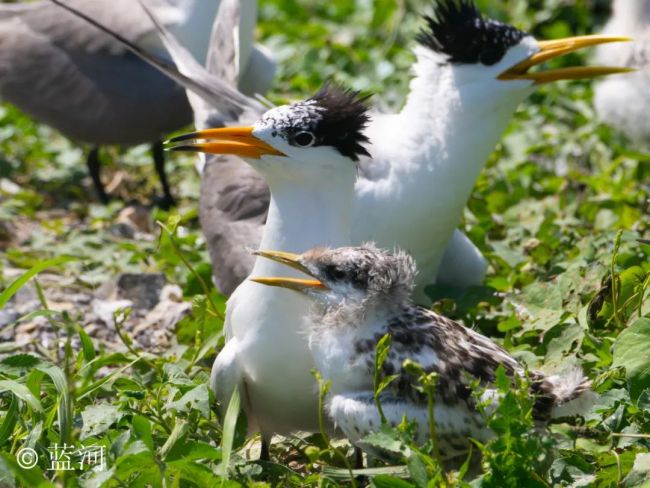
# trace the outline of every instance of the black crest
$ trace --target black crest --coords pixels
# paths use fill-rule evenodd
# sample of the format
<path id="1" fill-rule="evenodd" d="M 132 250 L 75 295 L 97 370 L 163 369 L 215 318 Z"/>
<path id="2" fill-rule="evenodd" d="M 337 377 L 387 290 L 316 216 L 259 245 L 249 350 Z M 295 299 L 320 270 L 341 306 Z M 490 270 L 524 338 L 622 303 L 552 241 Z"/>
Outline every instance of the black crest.
<path id="1" fill-rule="evenodd" d="M 320 90 L 306 102 L 314 102 L 321 110 L 321 117 L 313 131 L 316 138 L 316 145 L 325 145 L 334 147 L 343 155 L 357 161 L 362 156 L 371 156 L 362 144 L 368 143 L 369 139 L 363 132 L 370 119 L 368 113 L 369 108 L 367 102 L 369 95 L 363 96 L 357 91 L 350 90 L 332 82 L 326 82 Z"/>
<path id="2" fill-rule="evenodd" d="M 433 51 L 447 55 L 451 62 L 471 64 L 480 62 L 485 65 L 493 65 L 501 60 L 509 48 L 519 43 L 527 34 L 510 25 L 483 17 L 472 0 L 439 0 L 434 8 L 434 17 L 425 17 L 427 25 L 416 38 L 417 42 Z"/>

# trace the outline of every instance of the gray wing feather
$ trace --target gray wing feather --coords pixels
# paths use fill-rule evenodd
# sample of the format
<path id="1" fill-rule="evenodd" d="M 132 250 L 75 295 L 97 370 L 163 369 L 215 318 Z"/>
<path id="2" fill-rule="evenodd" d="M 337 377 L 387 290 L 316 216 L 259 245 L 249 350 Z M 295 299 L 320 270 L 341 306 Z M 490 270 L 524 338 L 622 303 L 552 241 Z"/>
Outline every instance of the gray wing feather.
<path id="1" fill-rule="evenodd" d="M 241 282 L 249 275 L 254 263 L 254 257 L 250 252 L 258 247 L 261 240 L 270 199 L 270 192 L 264 180 L 249 166 L 236 157 L 209 156 L 205 167 L 201 186 L 200 207 L 200 221 L 210 254 L 215 284 L 222 293 L 230 295 Z"/>
<path id="2" fill-rule="evenodd" d="M 40 1 L 24 5 L 0 5 L 0 19 L 19 17 L 21 22 L 34 32 L 44 35 L 52 42 L 66 49 L 73 49 L 93 53 L 107 51 L 113 54 L 122 54 L 126 52 L 125 47 L 110 36 L 98 33 L 94 27 L 81 19 L 47 2 Z M 71 0 L 65 3 L 75 9 L 81 10 L 110 29 L 120 33 L 131 42 L 137 42 L 154 31 L 154 26 L 143 12 L 133 8 L 132 0 Z M 157 1 L 155 7 L 165 5 Z"/>
<path id="3" fill-rule="evenodd" d="M 205 166 L 200 195 L 200 221 L 208 244 L 216 284 L 223 293 L 230 294 L 249 273 L 254 261 L 250 251 L 259 245 L 270 199 L 269 189 L 263 179 L 240 159 L 232 157 L 218 157 L 210 156 Z M 194 96 L 195 123 L 200 128 L 206 124 L 215 125 L 228 121 L 251 122 L 264 112 L 265 108 L 257 100 L 247 97 L 229 84 L 200 65 L 156 19 L 152 12 L 148 12 L 172 57 L 176 66 L 147 52 L 118 33 L 114 32 L 80 12 L 61 4 L 60 0 L 51 0 L 76 14 L 105 32 L 124 45 L 135 54 L 202 99 L 200 103 Z M 221 28 L 215 28 L 212 33 L 223 40 L 233 42 L 232 34 L 221 34 Z M 214 49 L 211 58 L 212 66 L 218 66 L 220 54 L 225 51 Z M 233 52 L 236 47 L 226 48 L 226 52 Z M 224 23 L 222 29 L 232 32 Z"/>
<path id="4" fill-rule="evenodd" d="M 58 129 L 71 139 L 96 144 L 136 144 L 155 140 L 165 133 L 180 128 L 191 121 L 187 100 L 181 88 L 129 53 L 112 39 L 100 33 L 86 22 L 50 3 L 37 2 L 10 9 L 0 8 L 0 94 L 6 100 L 16 105 L 35 118 Z M 146 18 L 138 22 L 120 21 L 120 16 L 105 10 L 106 2 L 89 1 L 97 17 L 108 16 L 108 22 L 125 31 L 124 36 L 135 40 L 153 30 L 153 24 Z M 117 0 L 116 9 L 125 8 L 128 2 Z M 145 91 L 135 88 L 147 86 Z"/>

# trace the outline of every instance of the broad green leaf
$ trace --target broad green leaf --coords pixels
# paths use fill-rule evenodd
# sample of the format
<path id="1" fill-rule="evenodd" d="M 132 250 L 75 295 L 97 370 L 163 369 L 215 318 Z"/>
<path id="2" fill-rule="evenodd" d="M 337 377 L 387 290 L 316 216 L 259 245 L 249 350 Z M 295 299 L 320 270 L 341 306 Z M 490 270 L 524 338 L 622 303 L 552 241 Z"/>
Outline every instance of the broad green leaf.
<path id="1" fill-rule="evenodd" d="M 363 442 L 380 449 L 393 453 L 403 454 L 406 448 L 401 440 L 397 438 L 395 432 L 391 429 L 385 427 L 378 431 L 371 433 L 363 438 Z"/>
<path id="2" fill-rule="evenodd" d="M 209 418 L 210 416 L 209 393 L 207 385 L 203 384 L 196 387 L 186 393 L 178 400 L 171 402 L 167 405 L 167 408 L 173 409 L 180 413 L 188 413 L 192 410 L 198 410 L 204 418 Z"/>
<path id="3" fill-rule="evenodd" d="M 169 454 L 174 451 L 177 445 L 183 445 L 184 442 L 190 430 L 190 426 L 187 420 L 181 418 L 177 418 L 173 429 L 165 443 L 160 449 L 159 455 L 165 460 Z"/>
<path id="4" fill-rule="evenodd" d="M 106 404 L 92 405 L 85 408 L 81 413 L 82 423 L 83 423 L 80 438 L 82 440 L 92 436 L 97 436 L 105 432 L 116 422 L 121 418 L 122 414 L 117 406 Z"/>
<path id="5" fill-rule="evenodd" d="M 624 481 L 623 486 L 626 488 L 650 488 L 650 453 L 640 453 L 636 455 L 632 469 Z"/>
<path id="6" fill-rule="evenodd" d="M 153 451 L 154 447 L 151 427 L 149 419 L 141 415 L 134 415 L 132 419 L 132 427 L 134 432 L 140 441 L 141 440 L 149 449 L 149 450 Z"/>
<path id="7" fill-rule="evenodd" d="M 371 482 L 371 486 L 378 488 L 414 488 L 416 486 L 402 479 L 391 476 L 385 475 L 379 475 L 372 478 Z"/>
<path id="8" fill-rule="evenodd" d="M 613 366 L 625 368 L 631 396 L 633 400 L 637 399 L 641 392 L 650 387 L 650 337 L 650 319 L 642 318 L 637 321 L 621 333 L 614 344 L 614 357 Z"/>

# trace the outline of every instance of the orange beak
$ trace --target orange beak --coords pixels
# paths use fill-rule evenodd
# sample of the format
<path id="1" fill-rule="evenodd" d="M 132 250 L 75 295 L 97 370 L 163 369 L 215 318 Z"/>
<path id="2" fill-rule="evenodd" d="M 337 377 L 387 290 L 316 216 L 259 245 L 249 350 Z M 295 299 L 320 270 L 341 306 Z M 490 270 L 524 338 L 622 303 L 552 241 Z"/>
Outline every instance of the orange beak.
<path id="1" fill-rule="evenodd" d="M 195 141 L 203 139 L 206 142 L 196 142 L 170 147 L 169 150 L 176 151 L 202 152 L 204 153 L 234 155 L 246 158 L 255 159 L 259 159 L 264 155 L 270 155 L 285 156 L 284 154 L 252 134 L 254 128 L 250 127 L 228 127 L 224 128 L 208 129 L 179 136 L 166 142 L 170 144 L 191 140 Z"/>
<path id="2" fill-rule="evenodd" d="M 576 51 L 585 48 L 613 42 L 627 42 L 632 40 L 631 38 L 599 35 L 580 36 L 548 41 L 539 42 L 540 51 L 534 54 L 527 59 L 509 68 L 498 76 L 498 80 L 530 80 L 538 84 L 543 84 L 561 80 L 589 79 L 600 76 L 630 72 L 635 70 L 624 67 L 592 67 L 586 66 L 570 67 L 531 73 L 530 69 L 547 61 Z"/>

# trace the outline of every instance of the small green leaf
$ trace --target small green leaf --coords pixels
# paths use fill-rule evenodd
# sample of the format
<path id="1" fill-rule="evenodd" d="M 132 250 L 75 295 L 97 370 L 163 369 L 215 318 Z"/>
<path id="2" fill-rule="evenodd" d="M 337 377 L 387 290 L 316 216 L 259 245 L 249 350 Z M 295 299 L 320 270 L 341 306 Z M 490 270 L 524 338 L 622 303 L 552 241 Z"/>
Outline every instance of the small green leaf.
<path id="1" fill-rule="evenodd" d="M 614 354 L 613 367 L 625 367 L 631 397 L 635 401 L 645 389 L 650 387 L 650 354 L 647 353 L 650 351 L 650 319 L 644 318 L 638 320 L 619 335 L 614 345 Z"/>
<path id="2" fill-rule="evenodd" d="M 13 394 L 9 407 L 6 412 L 4 418 L 0 427 L 0 445 L 5 443 L 12 433 L 18 420 L 18 400 Z"/>
<path id="3" fill-rule="evenodd" d="M 81 440 L 85 439 L 92 436 L 97 436 L 108 430 L 110 426 L 119 420 L 122 415 L 117 406 L 105 404 L 99 405 L 91 405 L 87 407 L 81 412 L 82 422 L 83 424 L 80 436 Z"/>
<path id="4" fill-rule="evenodd" d="M 145 417 L 140 415 L 134 415 L 132 419 L 132 428 L 137 438 L 141 440 L 149 449 L 149 450 L 153 451 L 154 447 L 152 434 L 151 427 L 149 420 Z"/>
<path id="5" fill-rule="evenodd" d="M 168 408 L 173 409 L 180 413 L 188 413 L 192 410 L 198 410 L 204 418 L 209 418 L 210 416 L 209 393 L 207 385 L 203 384 L 196 387 L 186 393 L 178 400 L 171 402 L 167 405 Z"/>
<path id="6" fill-rule="evenodd" d="M 411 484 L 404 480 L 392 476 L 384 475 L 379 475 L 372 478 L 372 486 L 379 488 L 415 488 L 415 485 Z"/>

